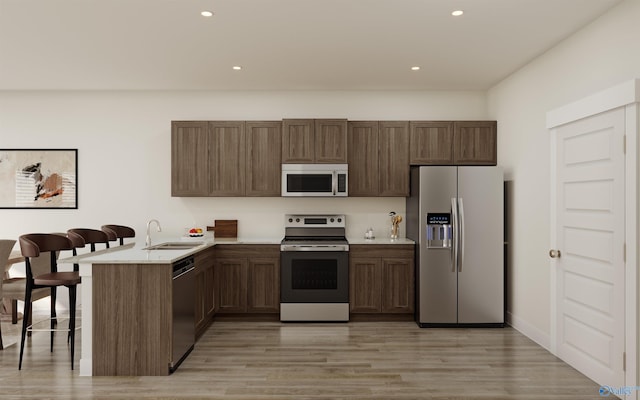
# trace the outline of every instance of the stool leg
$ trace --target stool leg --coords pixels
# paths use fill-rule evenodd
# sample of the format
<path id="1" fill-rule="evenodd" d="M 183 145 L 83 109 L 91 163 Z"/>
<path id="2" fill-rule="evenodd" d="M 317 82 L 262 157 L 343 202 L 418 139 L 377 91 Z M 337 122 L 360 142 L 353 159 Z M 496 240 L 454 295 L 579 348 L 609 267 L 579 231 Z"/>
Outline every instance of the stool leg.
<path id="1" fill-rule="evenodd" d="M 54 324 L 52 327 L 56 325 L 57 325 L 56 300 L 56 296 L 57 292 L 56 291 L 56 287 L 51 287 L 51 317 Z"/>
<path id="2" fill-rule="evenodd" d="M 32 286 L 29 280 L 27 280 L 26 288 L 25 293 L 25 302 L 23 316 L 22 332 L 21 341 L 20 353 L 19 364 L 19 370 L 21 370 L 26 332 L 31 311 L 31 294 Z"/>
<path id="3" fill-rule="evenodd" d="M 56 296 L 56 287 L 51 287 L 51 313 L 50 326 L 51 330 L 50 335 L 50 352 L 53 352 L 54 336 L 54 328 L 56 327 L 57 323 L 57 317 L 55 308 Z"/>
<path id="4" fill-rule="evenodd" d="M 76 290 L 77 286 L 73 285 L 68 287 L 69 291 L 70 313 L 70 318 L 69 325 L 71 341 L 70 346 L 71 344 L 71 369 L 74 370 L 74 357 L 75 335 L 75 328 L 76 306 Z"/>
<path id="5" fill-rule="evenodd" d="M 18 304 L 17 303 L 17 299 L 13 299 L 11 300 L 12 316 L 12 324 L 17 324 L 18 318 L 18 313 L 17 308 Z"/>

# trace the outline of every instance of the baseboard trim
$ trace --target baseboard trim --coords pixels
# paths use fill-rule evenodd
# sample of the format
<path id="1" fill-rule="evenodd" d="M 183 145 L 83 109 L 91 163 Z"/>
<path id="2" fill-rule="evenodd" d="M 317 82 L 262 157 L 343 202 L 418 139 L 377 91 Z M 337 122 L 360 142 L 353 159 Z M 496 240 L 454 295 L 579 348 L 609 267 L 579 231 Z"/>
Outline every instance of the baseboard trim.
<path id="1" fill-rule="evenodd" d="M 551 342 L 549 334 L 546 333 L 524 320 L 514 315 L 508 311 L 506 315 L 507 319 L 506 323 L 530 339 L 550 352 L 551 352 Z"/>

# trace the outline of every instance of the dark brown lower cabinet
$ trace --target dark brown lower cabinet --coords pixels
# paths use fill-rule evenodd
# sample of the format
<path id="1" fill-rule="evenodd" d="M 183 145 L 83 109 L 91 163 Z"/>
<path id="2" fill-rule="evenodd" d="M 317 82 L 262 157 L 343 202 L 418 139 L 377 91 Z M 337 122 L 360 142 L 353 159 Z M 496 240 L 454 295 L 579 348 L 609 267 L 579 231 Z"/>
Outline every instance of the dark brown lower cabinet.
<path id="1" fill-rule="evenodd" d="M 350 313 L 355 314 L 410 314 L 414 313 L 415 295 L 414 245 L 351 245 L 349 257 L 350 301 Z"/>
<path id="2" fill-rule="evenodd" d="M 216 258 L 214 274 L 218 297 L 218 305 L 217 312 L 221 314 L 230 313 L 279 313 L 280 271 L 279 245 L 216 245 Z"/>
<path id="3" fill-rule="evenodd" d="M 196 338 L 198 338 L 204 333 L 211 322 L 215 312 L 216 304 L 215 300 L 216 296 L 214 284 L 214 272 L 215 248 L 211 247 L 199 253 L 195 257 L 196 294 L 195 313 L 195 318 Z"/>

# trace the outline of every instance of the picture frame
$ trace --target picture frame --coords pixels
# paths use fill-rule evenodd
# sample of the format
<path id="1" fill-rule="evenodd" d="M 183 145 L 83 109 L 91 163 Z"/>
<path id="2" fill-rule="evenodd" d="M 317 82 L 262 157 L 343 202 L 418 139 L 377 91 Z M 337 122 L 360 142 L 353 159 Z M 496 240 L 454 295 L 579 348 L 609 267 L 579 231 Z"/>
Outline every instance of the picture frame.
<path id="1" fill-rule="evenodd" d="M 78 175 L 78 149 L 0 149 L 0 209 L 78 209 L 77 179 Z"/>

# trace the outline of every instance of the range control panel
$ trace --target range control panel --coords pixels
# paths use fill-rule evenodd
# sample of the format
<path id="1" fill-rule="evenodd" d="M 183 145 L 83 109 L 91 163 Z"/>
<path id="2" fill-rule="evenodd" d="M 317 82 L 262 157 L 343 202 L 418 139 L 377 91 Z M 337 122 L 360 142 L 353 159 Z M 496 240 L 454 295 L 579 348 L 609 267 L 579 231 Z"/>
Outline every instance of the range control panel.
<path id="1" fill-rule="evenodd" d="M 287 214 L 285 217 L 285 227 L 307 227 L 305 228 L 314 227 L 319 227 L 342 228 L 346 226 L 346 216 L 341 214 L 329 215 L 309 215 Z"/>

